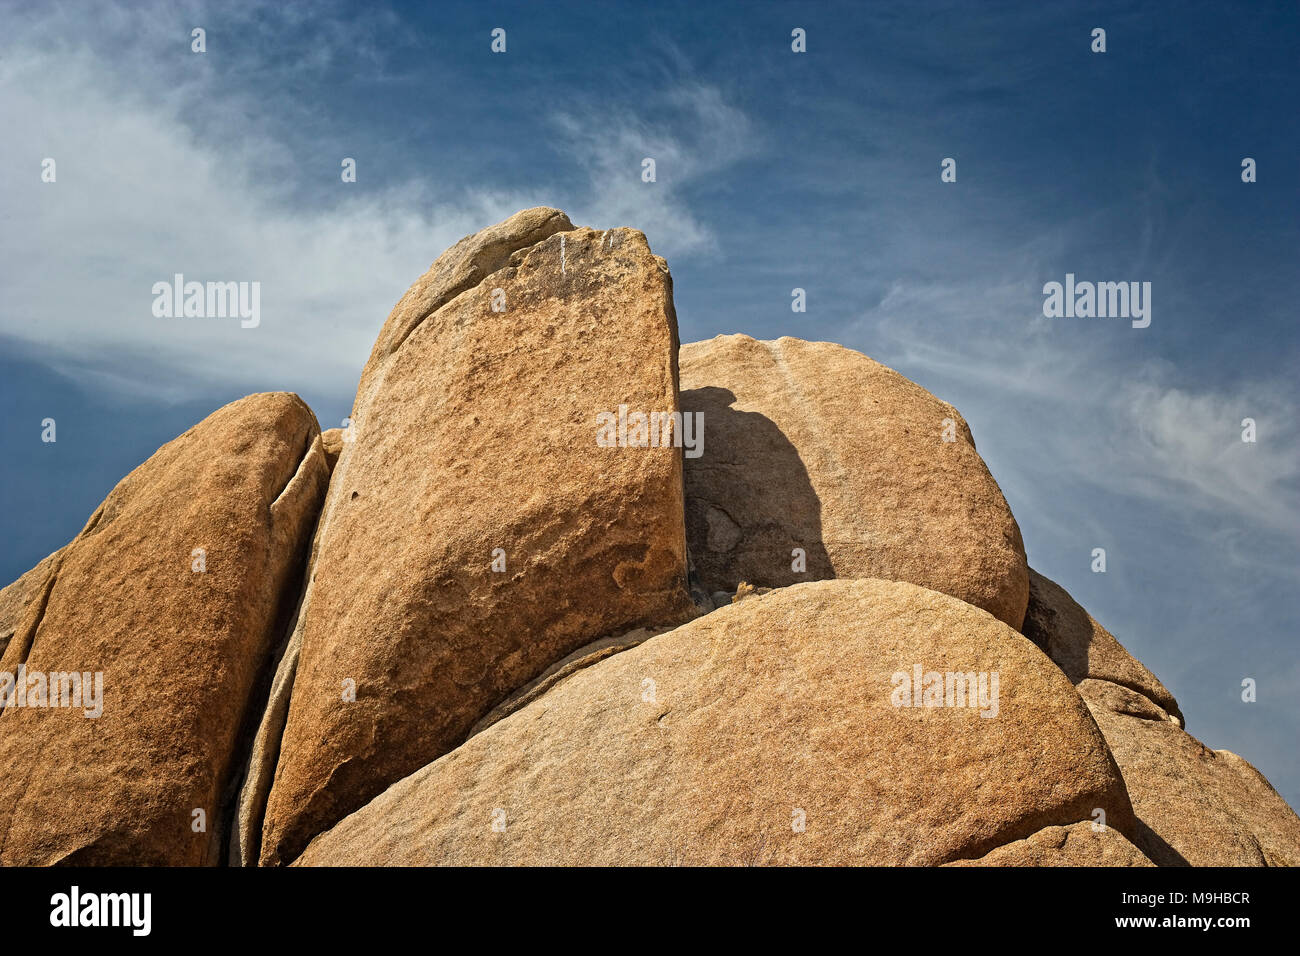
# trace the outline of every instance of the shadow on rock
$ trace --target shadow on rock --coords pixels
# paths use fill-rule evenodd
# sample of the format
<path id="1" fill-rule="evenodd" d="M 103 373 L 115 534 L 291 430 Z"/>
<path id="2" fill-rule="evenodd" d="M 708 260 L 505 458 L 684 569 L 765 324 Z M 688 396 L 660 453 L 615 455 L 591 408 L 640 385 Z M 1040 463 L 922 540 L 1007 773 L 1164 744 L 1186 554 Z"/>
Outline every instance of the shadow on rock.
<path id="1" fill-rule="evenodd" d="M 724 387 L 704 387 L 680 392 L 682 411 L 703 413 L 704 429 L 703 455 L 685 459 L 685 482 L 687 539 L 698 582 L 707 592 L 733 591 L 741 580 L 760 587 L 782 587 L 801 582 L 832 578 L 836 575 L 822 538 L 821 506 L 799 452 L 774 422 L 762 414 L 734 409 L 735 395 Z"/>

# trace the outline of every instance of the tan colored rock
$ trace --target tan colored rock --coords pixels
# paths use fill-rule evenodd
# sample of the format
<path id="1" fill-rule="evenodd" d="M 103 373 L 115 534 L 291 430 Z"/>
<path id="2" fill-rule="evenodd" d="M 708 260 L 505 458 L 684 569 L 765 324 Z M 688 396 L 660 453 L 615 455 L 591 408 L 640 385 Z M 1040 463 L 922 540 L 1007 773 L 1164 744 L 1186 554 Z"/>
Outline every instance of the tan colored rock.
<path id="1" fill-rule="evenodd" d="M 50 581 L 65 549 L 60 549 L 44 559 L 17 580 L 0 591 L 0 657 L 2 657 L 20 622 L 34 601 L 43 601 L 46 594 L 46 586 Z"/>
<path id="2" fill-rule="evenodd" d="M 374 397 L 372 389 L 381 387 L 388 362 L 417 327 L 454 298 L 473 289 L 488 277 L 507 267 L 515 254 L 529 248 L 558 233 L 573 230 L 572 223 L 562 211 L 548 207 L 533 207 L 519 212 L 503 221 L 462 239 L 438 257 L 427 272 L 410 287 L 386 320 L 363 370 L 354 411 L 366 408 Z"/>
<path id="3" fill-rule="evenodd" d="M 583 646 L 547 669 L 538 677 L 514 693 L 475 724 L 468 736 L 477 734 L 544 695 L 554 687 L 579 671 L 593 665 L 606 658 L 636 646 L 668 628 L 639 628 L 624 634 L 602 638 Z"/>
<path id="4" fill-rule="evenodd" d="M 1151 867 L 1155 865 L 1122 834 L 1109 826 L 1095 831 L 1090 820 L 1067 826 L 1047 827 L 1028 837 L 997 848 L 977 859 L 955 861 L 946 865 L 955 866 L 1039 867 L 1052 866 L 1100 866 Z"/>
<path id="5" fill-rule="evenodd" d="M 1075 686 L 1086 701 L 1095 706 L 1102 706 L 1115 713 L 1124 714 L 1148 720 L 1170 721 L 1179 727 L 1180 720 L 1145 696 L 1127 687 L 1108 681 L 1090 678 L 1085 678 Z"/>
<path id="6" fill-rule="evenodd" d="M 1084 695 L 1120 769 L 1139 821 L 1135 844 L 1158 865 L 1229 866 L 1300 866 L 1300 818 L 1252 765 L 1229 751 L 1212 751 L 1169 720 L 1147 719 L 1114 711 Z"/>
<path id="7" fill-rule="evenodd" d="M 680 448 L 597 447 L 597 413 L 619 409 L 676 412 L 676 322 L 667 267 L 636 230 L 569 230 L 563 213 L 532 209 L 452 247 L 403 298 L 386 324 L 362 378 L 353 417 L 356 440 L 346 445 L 331 484 L 318 553 L 299 624 L 301 649 L 276 773 L 266 809 L 260 858 L 267 865 L 292 861 L 312 836 L 456 745 L 492 707 L 557 661 L 595 638 L 640 627 L 680 623 L 696 612 L 687 593 Z M 343 700 L 344 681 L 355 681 L 356 702 Z M 507 571 L 492 570 L 503 552 Z"/>
<path id="8" fill-rule="evenodd" d="M 327 464 L 332 473 L 342 452 L 344 441 L 344 433 L 342 428 L 332 428 L 322 432 L 321 437 Z"/>
<path id="9" fill-rule="evenodd" d="M 1182 729 L 1183 719 L 1173 694 L 1057 584 L 1031 570 L 1030 600 L 1023 631 L 1057 663 L 1083 696 L 1121 771 L 1138 820 L 1134 844 L 1157 865 L 1300 865 L 1300 819 L 1252 765 L 1229 751 L 1212 751 Z"/>
<path id="10" fill-rule="evenodd" d="M 6 673 L 102 672 L 102 715 L 87 718 L 86 707 L 8 708 L 0 718 L 0 858 L 5 865 L 195 864 L 217 862 L 223 838 L 222 827 L 242 739 L 246 739 L 273 647 L 283 634 L 327 477 L 316 418 L 296 395 L 258 394 L 227 405 L 164 447 L 122 480 L 50 568 L 45 599 L 31 602 L 0 662 Z M 194 810 L 203 810 L 206 832 L 195 832 Z M 196 570 L 195 548 L 205 551 L 203 571 Z"/>
<path id="11" fill-rule="evenodd" d="M 1119 774 L 1081 699 L 1055 665 L 1027 640 L 981 610 L 939 593 L 894 580 L 841 580 L 803 584 L 748 598 L 587 667 L 390 789 L 313 841 L 298 865 L 447 864 L 936 864 L 975 857 L 1043 830 L 1087 820 L 1099 806 L 1119 833 L 1132 833 L 1132 817 Z M 996 717 L 982 717 L 980 707 L 895 707 L 895 672 L 910 674 L 915 663 L 934 671 L 999 672 Z"/>
<path id="12" fill-rule="evenodd" d="M 741 580 L 760 586 L 779 587 L 811 579 L 877 577 L 907 581 L 953 595 L 1018 628 L 1024 616 L 1028 591 L 1027 567 L 1020 531 L 1000 490 L 977 452 L 966 423 L 955 409 L 897 373 L 863 355 L 838 345 L 787 338 L 762 342 L 745 335 L 727 335 L 681 347 L 682 408 L 705 414 L 704 455 L 686 459 L 687 531 L 696 571 L 704 592 L 733 591 Z M 804 550 L 807 570 L 795 570 L 792 551 Z M 947 421 L 954 441 L 943 441 Z"/>
<path id="13" fill-rule="evenodd" d="M 1106 681 L 1140 695 L 1183 722 L 1182 714 L 1174 697 L 1148 669 L 1129 654 L 1113 635 L 1098 623 L 1058 584 L 1030 568 L 1030 596 L 1022 632 L 1059 665 L 1071 681 L 1077 685 L 1087 679 Z M 1098 688 L 1097 693 L 1105 694 L 1114 692 Z M 1128 706 L 1142 706 L 1131 701 Z"/>

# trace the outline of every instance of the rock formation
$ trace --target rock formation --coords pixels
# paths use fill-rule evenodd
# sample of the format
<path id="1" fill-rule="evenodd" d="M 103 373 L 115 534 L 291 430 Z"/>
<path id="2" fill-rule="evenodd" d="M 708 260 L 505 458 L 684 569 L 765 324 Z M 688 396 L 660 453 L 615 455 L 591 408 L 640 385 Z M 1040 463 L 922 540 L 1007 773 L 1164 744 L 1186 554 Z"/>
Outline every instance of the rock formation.
<path id="1" fill-rule="evenodd" d="M 978 856 L 1043 829 L 1088 821 L 1102 807 L 1112 828 L 1133 834 L 1133 822 L 1121 778 L 1086 708 L 1057 667 L 1028 640 L 985 613 L 956 599 L 902 582 L 860 580 L 805 583 L 747 599 L 591 665 L 394 787 L 314 841 L 300 861 L 303 865 L 543 864 L 716 864 L 749 861 L 777 864 L 933 864 Z M 967 672 L 1000 675 L 991 708 L 898 705 L 893 675 L 919 664 L 928 672 Z"/>
<path id="2" fill-rule="evenodd" d="M 775 587 L 832 577 L 881 577 L 908 581 L 952 595 L 984 609 L 1014 628 L 1021 626 L 1028 595 L 1028 573 L 1020 531 L 998 487 L 977 452 L 968 427 L 957 410 L 895 372 L 843 346 L 784 338 L 764 343 L 740 334 L 682 346 L 681 355 L 682 407 L 703 413 L 707 431 L 705 455 L 686 461 L 688 539 L 697 572 L 706 591 L 733 591 L 739 581 Z"/>
<path id="3" fill-rule="evenodd" d="M 1250 764 L 1189 736 L 1175 696 L 1059 586 L 1028 567 L 1018 525 L 957 410 L 890 369 L 839 345 L 732 335 L 679 347 L 670 273 L 637 230 L 575 228 L 561 211 L 536 207 L 464 239 L 442 254 L 393 308 L 362 371 L 348 429 L 323 432 L 296 395 L 258 394 L 221 408 L 124 478 L 75 539 L 0 592 L 0 797 L 0 863 L 309 865 L 550 864 L 899 864 L 977 866 L 1300 865 L 1300 819 Z M 79 706 L 41 706 L 75 689 Z"/>
<path id="4" fill-rule="evenodd" d="M 25 676 L 26 703 L 0 711 L 0 861 L 6 864 L 194 864 L 218 862 L 235 774 L 273 648 L 282 637 L 310 535 L 328 478 L 315 417 L 296 395 L 258 394 L 225 406 L 163 448 L 119 483 L 72 542 L 18 582 L 26 600 L 4 593 L 3 610 L 25 603 L 0 661 L 0 673 Z"/>
<path id="5" fill-rule="evenodd" d="M 1051 657 L 1079 689 L 1120 768 L 1139 821 L 1135 844 L 1158 865 L 1300 865 L 1300 819 L 1252 765 L 1230 751 L 1212 751 L 1183 729 L 1184 719 L 1175 699 L 1151 672 L 1137 661 L 1060 586 L 1031 570 L 1030 602 L 1023 632 Z"/>
<path id="6" fill-rule="evenodd" d="M 594 638 L 644 626 L 680 623 L 696 612 L 688 596 L 681 449 L 598 447 L 595 420 L 601 411 L 679 412 L 676 381 L 676 322 L 667 267 L 636 230 L 574 230 L 561 212 L 529 210 L 451 248 L 396 306 L 363 373 L 352 417 L 355 439 L 343 448 L 322 519 L 321 535 L 298 625 L 299 657 L 275 775 L 267 803 L 260 859 L 269 863 L 292 861 L 311 837 L 457 744 L 489 709 L 547 667 Z"/>

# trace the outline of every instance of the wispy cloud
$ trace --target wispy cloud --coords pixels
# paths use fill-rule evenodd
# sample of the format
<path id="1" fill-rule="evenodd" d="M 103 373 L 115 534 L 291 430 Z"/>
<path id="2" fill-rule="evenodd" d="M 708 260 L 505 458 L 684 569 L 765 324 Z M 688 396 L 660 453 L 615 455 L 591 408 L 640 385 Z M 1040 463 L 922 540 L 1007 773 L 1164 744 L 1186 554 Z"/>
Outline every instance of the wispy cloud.
<path id="1" fill-rule="evenodd" d="M 558 111 L 553 117 L 560 149 L 569 160 L 588 171 L 590 193 L 574 210 L 582 219 L 603 224 L 632 223 L 646 233 L 656 251 L 667 256 L 717 251 L 717 235 L 691 207 L 689 190 L 721 172 L 755 149 L 757 136 L 749 117 L 726 101 L 721 91 L 714 86 L 690 82 L 672 87 L 647 105 L 668 113 L 672 120 L 656 121 L 637 114 L 625 106 L 593 101 L 580 110 Z M 655 161 L 655 182 L 642 181 L 643 160 Z"/>
<path id="2" fill-rule="evenodd" d="M 0 284 L 7 292 L 0 313 L 0 336 L 45 362 L 112 391 L 180 397 L 210 385 L 349 391 L 383 320 L 403 291 L 441 251 L 465 235 L 539 201 L 563 205 L 577 224 L 637 226 L 648 233 L 657 251 L 669 255 L 716 246 L 716 234 L 685 204 L 684 189 L 734 158 L 750 137 L 747 119 L 708 85 L 669 86 L 647 104 L 664 119 L 645 120 L 625 107 L 596 99 L 554 118 L 554 150 L 589 177 L 577 189 L 550 188 L 538 181 L 525 193 L 470 175 L 471 186 L 455 189 L 420 178 L 357 190 L 340 181 L 337 143 L 290 149 L 273 120 L 305 118 L 309 108 L 294 102 L 286 70 L 322 73 L 343 53 L 385 70 L 365 28 L 356 36 L 319 12 L 310 18 L 249 6 L 221 10 L 232 25 L 209 36 L 210 55 L 236 56 L 240 68 L 215 76 L 201 55 L 188 53 L 189 25 L 209 22 L 196 9 L 106 7 L 93 35 L 80 28 L 66 7 L 22 14 L 2 48 L 0 103 L 8 142 L 0 185 L 6 227 L 0 235 Z M 152 316 L 152 285 L 180 273 L 196 281 L 260 281 L 263 322 L 253 330 L 222 319 L 165 319 Z M 312 56 L 287 66 L 258 35 L 305 30 Z M 141 47 L 181 51 L 143 65 L 113 52 Z M 641 183 L 640 160 L 648 154 L 659 162 L 658 183 Z M 41 182 L 41 161 L 48 156 L 57 162 L 57 182 Z M 297 186 L 302 178 L 320 182 L 307 192 Z"/>
<path id="3" fill-rule="evenodd" d="M 1153 501 L 1194 513 L 1213 527 L 1219 515 L 1292 536 L 1300 534 L 1300 428 L 1295 383 L 1261 378 L 1217 382 L 1212 386 L 1183 380 L 1171 364 L 1128 354 L 1144 331 L 1104 324 L 1105 320 L 1075 320 L 1073 327 L 1034 313 L 1043 297 L 1019 267 L 1007 277 L 934 278 L 920 285 L 897 282 L 879 306 L 863 315 L 851 333 L 872 343 L 875 355 L 955 401 L 971 421 L 977 441 L 986 435 L 1009 464 L 998 473 L 1014 483 L 1035 473 L 1086 484 L 1103 492 Z M 1257 442 L 1242 442 L 1242 419 L 1257 421 Z M 923 317 L 926 335 L 916 335 L 918 317 Z"/>

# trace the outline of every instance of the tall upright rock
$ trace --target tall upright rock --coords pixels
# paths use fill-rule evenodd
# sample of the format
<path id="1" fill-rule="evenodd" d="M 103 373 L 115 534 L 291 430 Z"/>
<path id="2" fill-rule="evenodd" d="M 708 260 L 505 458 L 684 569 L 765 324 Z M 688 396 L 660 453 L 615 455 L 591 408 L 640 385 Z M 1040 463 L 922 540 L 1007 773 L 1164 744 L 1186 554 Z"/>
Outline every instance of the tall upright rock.
<path id="1" fill-rule="evenodd" d="M 30 574 L 4 600 L 4 607 L 23 606 L 0 660 L 0 671 L 21 681 L 1 688 L 14 705 L 0 711 L 0 857 L 4 864 L 116 864 L 192 865 L 219 860 L 223 822 L 273 647 L 282 639 L 328 476 L 315 416 L 296 395 L 271 393 L 251 396 L 224 407 L 168 444 L 121 481 L 71 543 L 38 567 L 39 587 Z"/>
<path id="2" fill-rule="evenodd" d="M 262 829 L 261 862 L 290 863 L 314 836 L 397 781 L 454 747 L 494 705 L 558 660 L 595 638 L 646 625 L 676 624 L 691 616 L 683 516 L 682 449 L 675 447 L 601 447 L 597 442 L 599 413 L 678 413 L 676 370 L 677 333 L 669 270 L 638 231 L 574 229 L 562 212 L 543 208 L 527 210 L 452 247 L 406 292 L 382 330 L 361 380 L 352 416 L 355 439 L 345 444 L 336 467 L 294 639 L 298 658 Z M 256 799 L 248 801 L 249 833 L 258 815 Z"/>
<path id="3" fill-rule="evenodd" d="M 1015 629 L 1021 626 L 1028 595 L 1027 565 L 1020 530 L 1000 490 L 976 450 L 968 426 L 956 409 L 887 367 L 840 345 L 787 338 L 762 342 L 745 335 L 726 335 L 681 347 L 682 408 L 703 413 L 708 429 L 703 455 L 686 460 L 687 532 L 696 572 L 706 591 L 733 591 L 741 580 L 769 588 L 818 579 L 878 577 L 906 581 L 946 593 L 986 610 Z"/>

